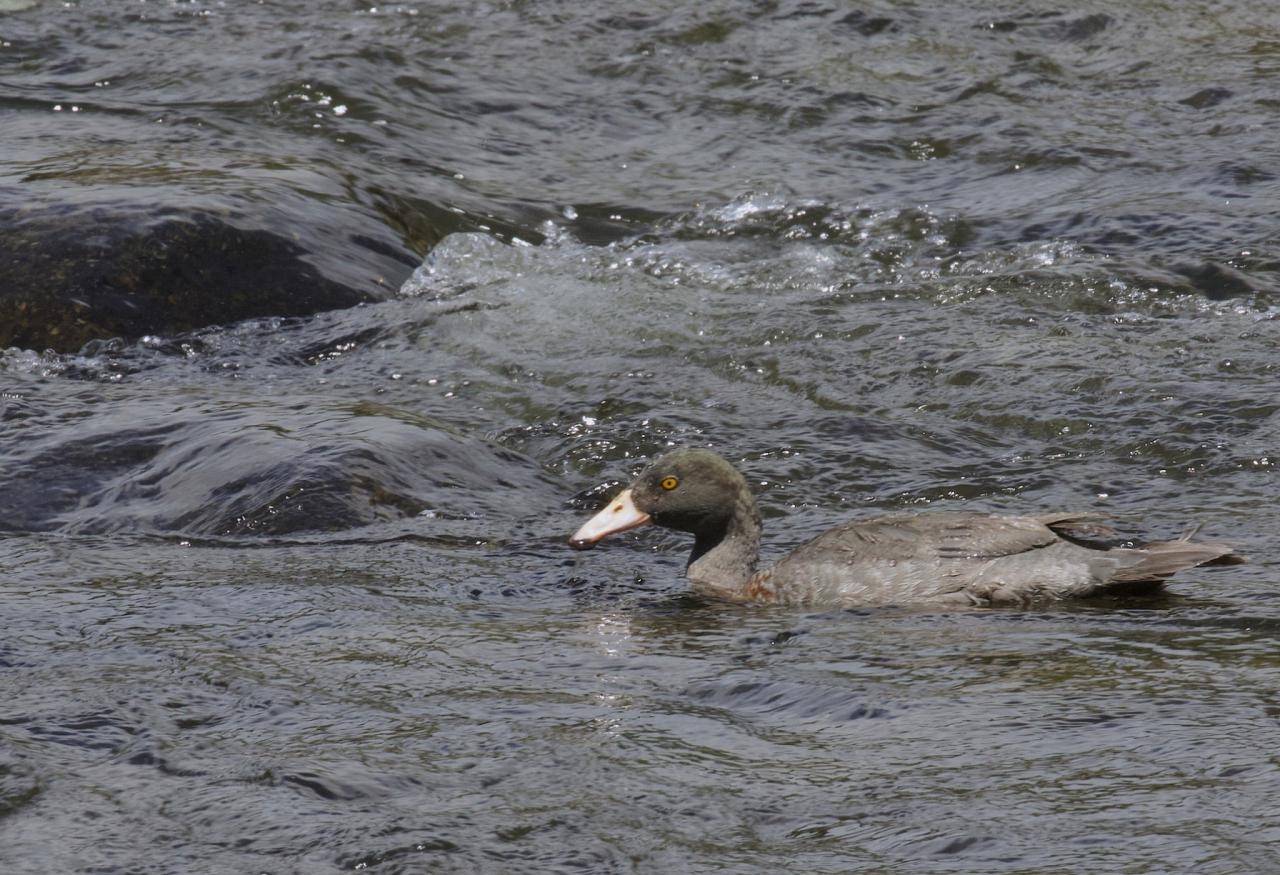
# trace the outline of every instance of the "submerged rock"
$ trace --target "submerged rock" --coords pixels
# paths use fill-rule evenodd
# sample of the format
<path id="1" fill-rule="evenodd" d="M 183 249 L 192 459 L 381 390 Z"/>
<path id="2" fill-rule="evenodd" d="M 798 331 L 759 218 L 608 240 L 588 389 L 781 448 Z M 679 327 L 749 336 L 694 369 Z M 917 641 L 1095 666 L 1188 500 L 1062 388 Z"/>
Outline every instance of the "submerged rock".
<path id="1" fill-rule="evenodd" d="M 338 532 L 425 515 L 434 534 L 485 532 L 493 527 L 485 523 L 517 507 L 536 508 L 554 500 L 555 488 L 529 458 L 500 446 L 454 433 L 440 422 L 369 402 L 349 405 L 285 404 L 266 399 L 257 403 L 160 399 L 134 406 L 126 420 L 116 415 L 111 400 L 102 400 L 74 429 L 52 428 L 20 448 L 15 474 L 0 481 L 0 532 L 120 533 L 248 539 L 303 533 Z"/>

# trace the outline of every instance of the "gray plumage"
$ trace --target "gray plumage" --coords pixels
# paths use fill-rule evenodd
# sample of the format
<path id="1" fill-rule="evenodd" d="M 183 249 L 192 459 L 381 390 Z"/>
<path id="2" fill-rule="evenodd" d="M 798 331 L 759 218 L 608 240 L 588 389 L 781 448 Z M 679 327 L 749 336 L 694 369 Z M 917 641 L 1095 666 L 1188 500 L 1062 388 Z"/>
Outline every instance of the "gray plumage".
<path id="1" fill-rule="evenodd" d="M 1019 604 L 1112 592 L 1151 592 L 1177 571 L 1204 564 L 1234 564 L 1246 561 L 1225 544 L 1181 539 L 1131 547 L 1110 546 L 1096 540 L 1111 534 L 1094 513 L 1066 513 L 1020 516 L 964 512 L 896 514 L 854 521 L 830 530 L 804 544 L 765 571 L 756 572 L 761 530 L 760 518 L 745 479 L 726 461 L 707 450 L 679 450 L 657 459 L 636 478 L 626 494 L 642 520 L 694 534 L 696 544 L 686 573 L 695 591 L 737 601 L 765 601 L 818 607 L 898 605 L 920 603 L 963 605 Z M 589 538 L 575 538 L 574 546 L 587 547 L 613 530 L 607 528 Z"/>

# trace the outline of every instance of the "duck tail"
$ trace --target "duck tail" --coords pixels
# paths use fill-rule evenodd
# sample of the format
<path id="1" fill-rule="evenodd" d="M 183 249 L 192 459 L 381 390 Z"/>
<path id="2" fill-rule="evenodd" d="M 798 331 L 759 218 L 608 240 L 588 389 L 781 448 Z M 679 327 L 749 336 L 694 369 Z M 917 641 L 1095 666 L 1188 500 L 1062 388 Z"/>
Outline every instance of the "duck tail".
<path id="1" fill-rule="evenodd" d="M 1197 526 L 1176 540 L 1149 544 L 1134 551 L 1143 555 L 1138 562 L 1121 570 L 1110 579 L 1114 583 L 1159 582 L 1184 569 L 1207 565 L 1234 565 L 1247 563 L 1247 558 L 1234 552 L 1232 546 L 1219 542 L 1198 542 L 1190 540 L 1199 527 Z"/>

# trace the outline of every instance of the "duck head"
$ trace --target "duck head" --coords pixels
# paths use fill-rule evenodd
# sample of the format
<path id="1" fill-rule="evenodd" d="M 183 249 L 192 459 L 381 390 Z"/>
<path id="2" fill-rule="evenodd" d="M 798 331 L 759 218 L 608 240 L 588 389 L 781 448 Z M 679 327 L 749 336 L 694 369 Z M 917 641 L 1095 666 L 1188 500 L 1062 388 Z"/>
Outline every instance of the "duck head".
<path id="1" fill-rule="evenodd" d="M 701 542 L 719 542 L 731 528 L 736 518 L 745 512 L 755 517 L 755 504 L 745 480 L 727 461 L 711 451 L 699 449 L 682 449 L 666 454 L 648 465 L 613 501 L 578 529 L 569 542 L 575 549 L 589 549 L 609 535 L 652 523 L 661 527 L 692 533 Z"/>

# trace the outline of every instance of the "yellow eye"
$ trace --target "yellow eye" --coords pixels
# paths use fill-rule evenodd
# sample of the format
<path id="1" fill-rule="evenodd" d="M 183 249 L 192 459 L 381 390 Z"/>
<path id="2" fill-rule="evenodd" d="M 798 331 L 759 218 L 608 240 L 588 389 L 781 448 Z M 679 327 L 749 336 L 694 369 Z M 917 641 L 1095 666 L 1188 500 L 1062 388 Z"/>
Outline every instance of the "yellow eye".
<path id="1" fill-rule="evenodd" d="M 669 476 L 661 480 L 660 484 L 663 489 L 669 491 L 674 489 L 678 486 L 679 482 L 677 478 Z"/>

